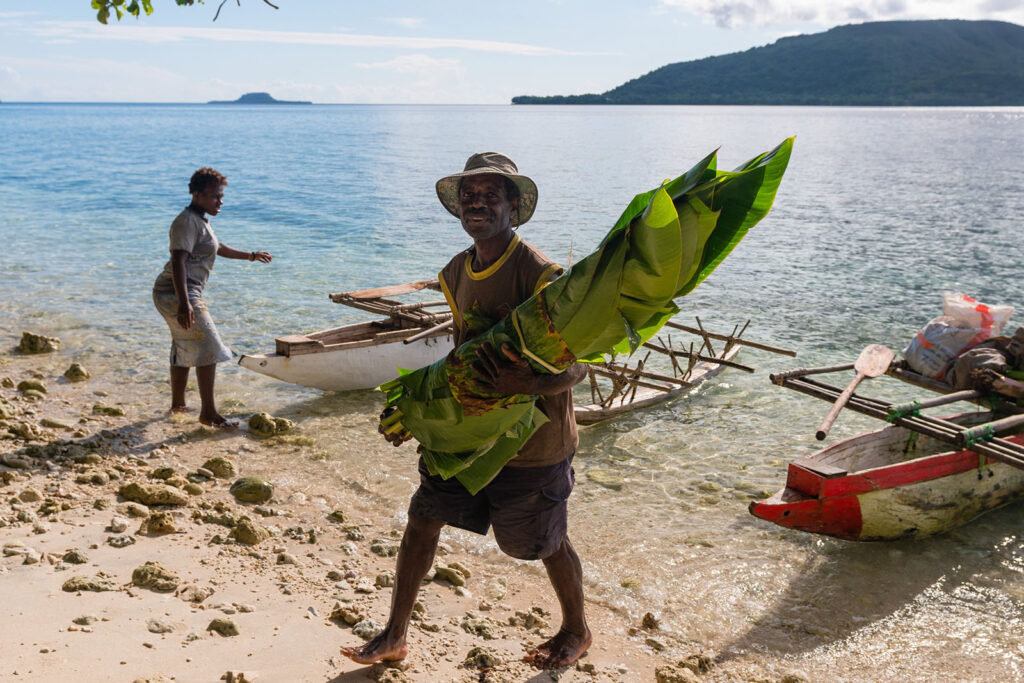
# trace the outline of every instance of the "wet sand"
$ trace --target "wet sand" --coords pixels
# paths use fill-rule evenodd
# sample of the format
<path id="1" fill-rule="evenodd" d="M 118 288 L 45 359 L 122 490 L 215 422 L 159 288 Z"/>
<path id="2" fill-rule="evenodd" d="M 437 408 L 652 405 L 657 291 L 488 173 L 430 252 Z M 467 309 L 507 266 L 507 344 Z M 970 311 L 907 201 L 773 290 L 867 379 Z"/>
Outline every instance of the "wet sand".
<path id="1" fill-rule="evenodd" d="M 422 612 L 410 628 L 410 657 L 399 665 L 366 667 L 339 656 L 339 646 L 360 644 L 386 620 L 401 525 L 394 509 L 381 509 L 381 499 L 356 481 L 313 480 L 301 475 L 319 454 L 299 428 L 279 437 L 260 439 L 244 428 L 230 433 L 199 427 L 194 414 L 170 415 L 154 406 L 120 402 L 117 382 L 110 374 L 72 384 L 61 375 L 70 363 L 62 354 L 20 355 L 9 349 L 0 360 L 0 378 L 11 378 L 0 391 L 6 414 L 0 448 L 3 503 L 0 512 L 0 593 L 4 679 L 60 681 L 101 680 L 218 681 L 229 672 L 250 681 L 392 681 L 549 680 L 553 676 L 520 662 L 526 648 L 552 636 L 559 622 L 552 590 L 536 568 L 491 566 L 444 533 L 437 565 L 443 572 L 421 587 Z M 593 603 L 587 606 L 596 644 L 578 666 L 553 672 L 561 680 L 653 680 L 655 668 L 674 661 L 658 651 L 679 650 L 678 637 Z M 142 505 L 119 495 L 128 483 L 171 488 L 183 503 Z M 249 475 L 274 484 L 272 497 L 262 504 L 239 502 L 229 491 L 232 482 Z M 172 574 L 165 591 L 142 586 L 134 572 L 153 561 Z M 270 533 L 253 546 L 232 538 L 233 530 L 244 517 Z M 214 457 L 233 462 L 238 474 L 211 478 L 200 468 Z M 226 636 L 207 629 L 215 619 L 230 619 L 239 634 Z M 45 394 L 25 396 L 16 386 L 27 379 L 43 383 Z M 449 565 L 463 568 L 465 580 L 445 578 Z M 84 590 L 75 590 L 71 579 L 87 579 Z M 159 523 L 147 534 L 147 519 Z"/>
<path id="2" fill-rule="evenodd" d="M 627 476 L 622 489 L 591 482 L 590 470 L 610 467 L 606 455 L 621 447 L 643 456 L 645 433 L 660 426 L 622 422 L 584 434 L 570 511 L 571 531 L 583 560 L 593 647 L 579 665 L 552 672 L 538 672 L 520 661 L 527 648 L 549 638 L 558 627 L 557 603 L 540 565 L 502 557 L 489 539 L 447 529 L 442 533 L 441 575 L 423 583 L 422 612 L 410 628 L 408 659 L 397 667 L 363 667 L 340 656 L 338 648 L 363 643 L 387 618 L 397 549 L 412 481 L 396 471 L 414 470 L 412 445 L 396 450 L 375 436 L 375 396 L 356 394 L 299 400 L 276 411 L 298 423 L 293 430 L 272 438 L 202 428 L 192 414 L 168 415 L 167 385 L 144 374 L 85 364 L 92 378 L 72 383 L 62 376 L 75 358 L 74 339 L 56 354 L 15 354 L 16 335 L 0 333 L 0 553 L 1 679 L 42 681 L 229 680 L 263 681 L 699 681 L 935 680 L 1009 680 L 1019 673 L 1014 634 L 1019 623 L 1019 541 L 1007 533 L 1012 507 L 934 541 L 898 544 L 849 544 L 763 526 L 741 514 L 752 493 L 723 477 L 725 460 L 692 461 L 698 469 L 715 462 L 718 486 L 700 484 L 690 493 L 666 495 L 661 509 L 630 504 L 642 486 Z M 242 421 L 262 409 L 259 391 L 241 392 L 248 375 L 220 391 L 222 412 Z M 229 488 L 241 477 L 257 477 L 273 485 L 272 498 L 262 503 L 238 501 Z M 181 504 L 141 505 L 119 495 L 130 482 L 154 487 Z M 151 561 L 172 573 L 164 590 L 154 590 L 132 575 Z M 209 629 L 215 619 L 232 620 L 238 635 L 221 635 Z M 669 471 L 670 482 L 705 482 L 704 474 Z M 217 457 L 232 463 L 238 472 L 201 471 Z M 782 462 L 765 466 L 764 482 L 777 481 Z M 22 381 L 40 381 L 46 393 L 18 391 Z M 717 522 L 708 512 L 727 505 L 732 512 Z M 711 395 L 692 409 L 707 412 Z"/>

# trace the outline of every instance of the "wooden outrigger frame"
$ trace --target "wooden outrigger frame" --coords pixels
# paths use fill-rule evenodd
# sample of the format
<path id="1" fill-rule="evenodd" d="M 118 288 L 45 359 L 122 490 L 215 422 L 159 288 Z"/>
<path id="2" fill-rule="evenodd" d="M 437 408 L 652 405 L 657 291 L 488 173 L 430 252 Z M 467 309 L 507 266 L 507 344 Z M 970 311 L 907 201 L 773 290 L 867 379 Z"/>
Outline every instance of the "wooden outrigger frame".
<path id="1" fill-rule="evenodd" d="M 328 294 L 331 301 L 382 316 L 383 320 L 363 324 L 369 328 L 364 330 L 350 326 L 301 335 L 289 335 L 275 339 L 276 354 L 289 357 L 302 354 L 323 352 L 338 344 L 352 344 L 356 335 L 368 345 L 401 341 L 406 344 L 434 335 L 451 326 L 452 316 L 449 310 L 435 311 L 428 310 L 448 305 L 444 300 L 423 302 L 405 303 L 392 297 L 424 290 L 440 291 L 438 280 L 434 279 L 355 291 Z M 375 334 L 371 328 L 380 328 Z"/>
<path id="2" fill-rule="evenodd" d="M 695 349 L 692 340 L 687 350 L 675 348 L 670 333 L 642 345 L 649 352 L 633 365 L 613 361 L 587 364 L 591 398 L 591 404 L 577 407 L 575 413 L 577 423 L 591 424 L 629 411 L 663 402 L 692 388 L 729 367 L 752 373 L 756 370 L 733 360 L 742 345 L 794 357 L 796 352 L 741 338 L 751 321 L 746 321 L 741 330 L 737 324 L 728 336 L 706 331 L 699 317 L 696 317 L 696 328 L 671 321 L 665 324 L 666 328 L 682 331 L 698 337 L 701 345 Z M 644 368 L 652 351 L 668 357 L 672 366 L 672 375 L 652 372 Z M 600 389 L 598 378 L 609 379 L 613 385 L 606 396 Z M 719 352 L 715 350 L 712 340 L 726 342 Z"/>
<path id="3" fill-rule="evenodd" d="M 885 374 L 920 387 L 926 388 L 945 395 L 939 397 L 898 404 L 853 393 L 845 407 L 856 412 L 888 422 L 991 459 L 1024 469 L 1024 445 L 999 437 L 1024 427 L 1024 409 L 1004 399 L 999 395 L 970 390 L 957 391 L 951 386 L 915 373 L 903 363 L 892 363 Z M 774 384 L 831 402 L 835 401 L 842 392 L 840 388 L 815 379 L 810 376 L 852 370 L 853 364 L 797 369 L 769 375 Z M 968 428 L 943 419 L 921 414 L 921 410 L 951 404 L 960 401 L 967 401 L 993 408 L 993 412 L 1006 416 Z"/>

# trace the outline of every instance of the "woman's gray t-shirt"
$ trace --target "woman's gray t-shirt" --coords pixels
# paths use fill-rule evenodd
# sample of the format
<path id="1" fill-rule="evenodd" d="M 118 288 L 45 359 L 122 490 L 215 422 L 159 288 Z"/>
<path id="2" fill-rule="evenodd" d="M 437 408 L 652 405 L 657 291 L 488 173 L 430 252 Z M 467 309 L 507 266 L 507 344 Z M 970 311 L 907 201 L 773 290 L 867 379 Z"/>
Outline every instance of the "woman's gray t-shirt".
<path id="1" fill-rule="evenodd" d="M 170 251 L 183 250 L 189 254 L 186 260 L 187 291 L 190 298 L 199 297 L 209 277 L 214 264 L 219 243 L 210 224 L 202 214 L 190 208 L 186 208 L 173 221 L 170 228 Z M 154 284 L 154 292 L 165 293 L 174 293 L 172 260 L 170 258 Z"/>

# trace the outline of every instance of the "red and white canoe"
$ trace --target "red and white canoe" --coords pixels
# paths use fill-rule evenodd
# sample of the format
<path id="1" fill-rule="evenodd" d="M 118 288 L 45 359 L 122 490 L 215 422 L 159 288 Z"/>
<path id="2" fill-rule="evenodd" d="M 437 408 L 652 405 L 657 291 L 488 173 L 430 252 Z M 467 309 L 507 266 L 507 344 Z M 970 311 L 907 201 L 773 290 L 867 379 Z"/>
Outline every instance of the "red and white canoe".
<path id="1" fill-rule="evenodd" d="M 985 458 L 970 450 L 951 451 L 948 444 L 922 434 L 915 437 L 911 431 L 899 426 L 888 427 L 846 439 L 789 464 L 786 487 L 767 499 L 752 502 L 748 509 L 753 515 L 785 527 L 857 541 L 876 541 L 926 537 L 961 525 L 986 512 L 1024 498 L 1024 469 Z M 970 413 L 946 419 L 967 427 L 992 420 L 991 413 Z M 1024 445 L 1024 434 L 1005 439 Z"/>

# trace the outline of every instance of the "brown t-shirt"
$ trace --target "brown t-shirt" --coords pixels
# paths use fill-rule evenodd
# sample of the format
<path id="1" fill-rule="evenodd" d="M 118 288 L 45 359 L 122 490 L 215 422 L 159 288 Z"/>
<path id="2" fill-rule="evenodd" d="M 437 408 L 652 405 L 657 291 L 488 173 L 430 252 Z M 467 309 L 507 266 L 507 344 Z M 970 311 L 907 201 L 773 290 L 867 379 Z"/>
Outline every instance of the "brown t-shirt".
<path id="1" fill-rule="evenodd" d="M 474 247 L 459 253 L 439 273 L 440 286 L 453 312 L 455 347 L 484 332 L 562 273 L 563 269 L 549 259 L 541 252 L 514 235 L 502 256 L 486 269 L 478 272 L 473 270 Z M 536 404 L 550 420 L 536 431 L 507 466 L 518 467 L 534 467 L 555 464 L 572 455 L 579 442 L 573 411 L 572 390 L 552 396 L 541 397 Z"/>

